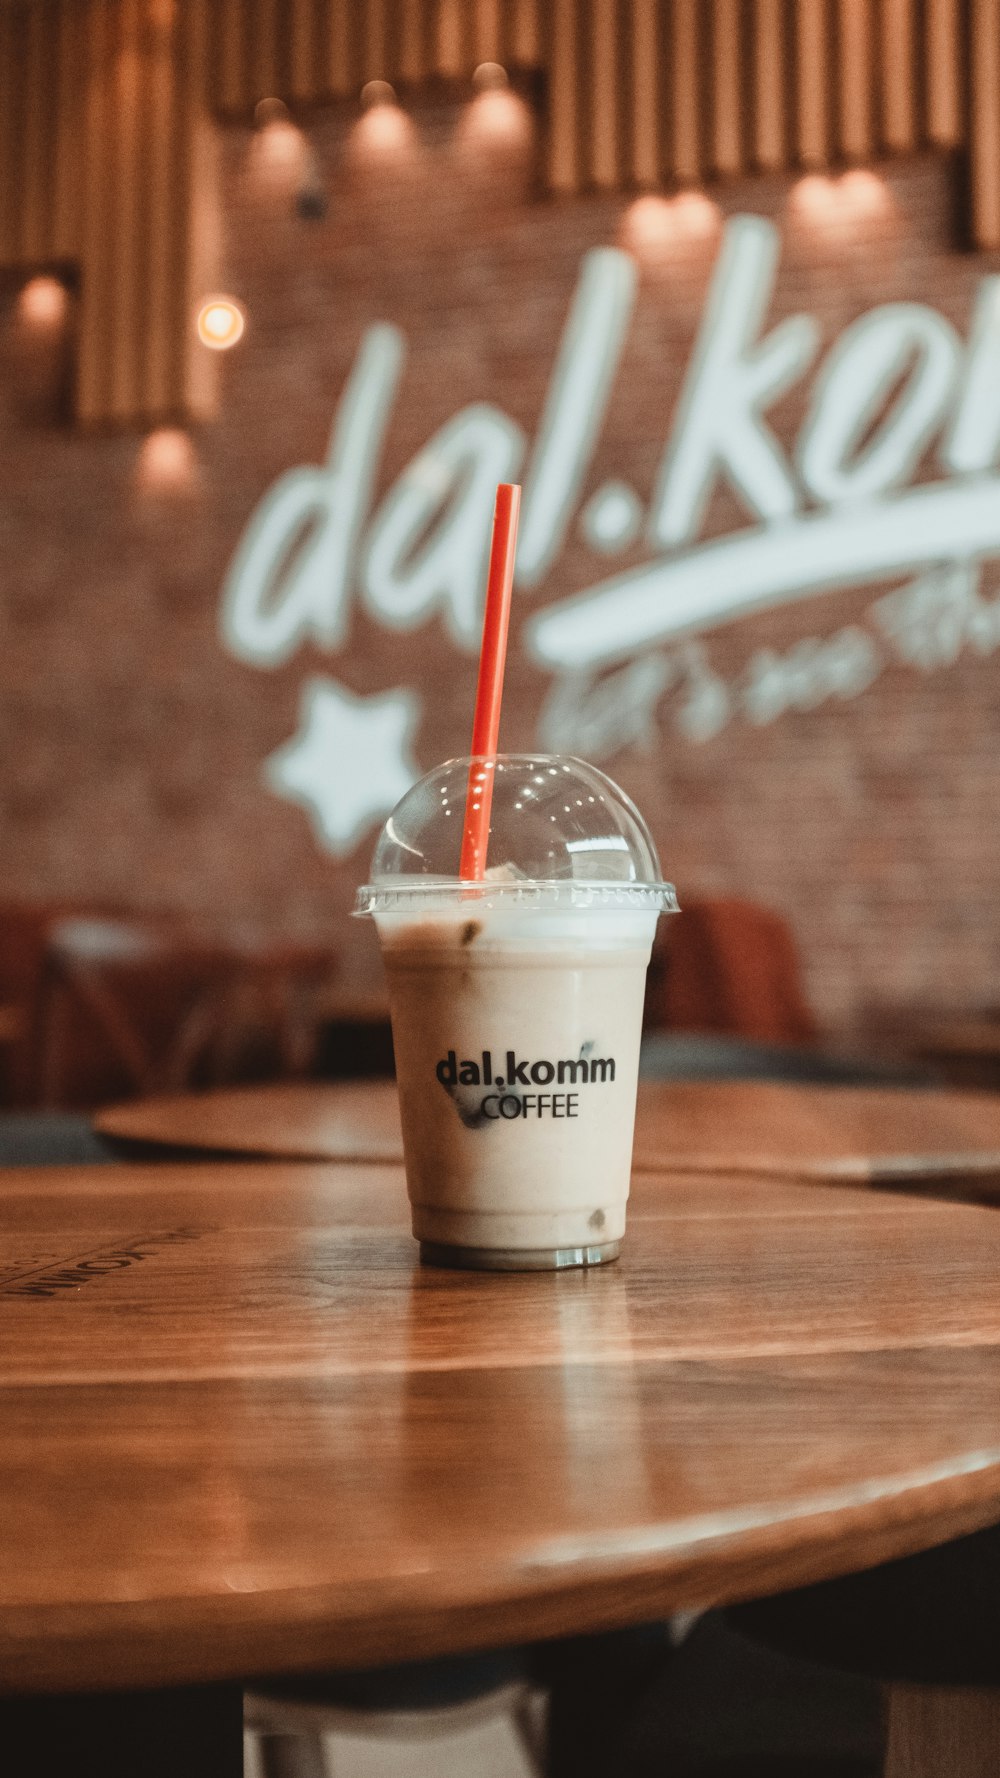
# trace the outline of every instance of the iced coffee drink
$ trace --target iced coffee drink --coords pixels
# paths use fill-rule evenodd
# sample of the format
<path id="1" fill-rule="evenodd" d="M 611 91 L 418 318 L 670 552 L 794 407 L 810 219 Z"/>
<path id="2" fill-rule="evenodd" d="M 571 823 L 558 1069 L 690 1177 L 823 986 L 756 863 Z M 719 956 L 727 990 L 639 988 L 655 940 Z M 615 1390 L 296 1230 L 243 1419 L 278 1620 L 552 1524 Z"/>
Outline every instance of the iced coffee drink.
<path id="1" fill-rule="evenodd" d="M 654 847 L 639 814 L 611 781 L 581 761 L 510 755 L 496 763 L 490 845 L 497 860 L 481 883 L 463 884 L 440 869 L 466 790 L 470 761 L 452 762 L 416 785 L 387 822 L 360 904 L 376 918 L 388 980 L 409 1196 L 424 1259 L 444 1263 L 523 1269 L 596 1263 L 616 1257 L 625 1228 L 645 974 L 658 913 L 676 905 L 671 887 L 661 882 Z"/>

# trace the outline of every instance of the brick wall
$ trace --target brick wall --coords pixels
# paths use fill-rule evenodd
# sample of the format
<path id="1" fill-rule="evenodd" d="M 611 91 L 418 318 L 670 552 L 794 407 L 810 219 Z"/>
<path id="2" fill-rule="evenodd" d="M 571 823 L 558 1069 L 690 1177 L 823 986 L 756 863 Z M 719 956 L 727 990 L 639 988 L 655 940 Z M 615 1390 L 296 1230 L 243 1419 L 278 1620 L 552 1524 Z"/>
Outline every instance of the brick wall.
<path id="1" fill-rule="evenodd" d="M 334 411 L 366 325 L 379 318 L 402 328 L 409 350 L 378 470 L 375 505 L 428 437 L 467 402 L 494 401 L 532 436 L 583 254 L 628 238 L 627 204 L 614 197 L 537 203 L 529 150 L 463 138 L 458 115 L 430 107 L 418 112 L 416 143 L 400 162 L 359 153 L 335 116 L 313 118 L 309 132 L 329 200 L 325 220 L 305 220 L 262 179 L 249 134 L 233 128 L 222 135 L 222 284 L 247 304 L 247 338 L 225 361 L 220 418 L 197 431 L 195 485 L 171 496 L 141 487 L 135 437 L 75 435 L 59 418 L 67 341 L 25 329 L 11 287 L 0 293 L 0 547 L 5 617 L 0 669 L 0 896 L 181 909 L 201 918 L 341 941 L 347 978 L 364 979 L 375 967 L 371 935 L 345 917 L 370 853 L 370 834 L 344 859 L 322 849 L 303 809 L 266 788 L 261 764 L 297 730 L 302 685 L 319 674 L 361 695 L 411 686 L 422 700 L 414 750 L 422 767 L 465 748 L 475 668 L 434 619 L 408 631 L 385 629 L 353 601 L 347 644 L 334 653 L 304 646 L 276 671 L 234 660 L 219 642 L 219 590 L 233 550 L 259 498 L 286 468 L 322 461 Z M 664 685 L 630 738 L 597 749 L 648 816 L 679 891 L 741 892 L 785 911 L 802 946 L 810 998 L 828 1028 L 846 1031 L 875 1004 L 1000 1002 L 1000 849 L 995 830 L 1000 784 L 1000 624 L 938 639 L 920 665 L 888 646 L 872 608 L 886 585 L 804 600 L 658 652 Z M 716 193 L 725 213 L 749 209 L 780 222 L 785 239 L 773 319 L 805 307 L 820 319 L 826 345 L 859 313 L 886 300 L 928 301 L 966 335 L 976 286 L 991 263 L 954 249 L 951 168 L 927 159 L 886 169 L 889 206 L 850 232 L 805 216 L 786 183 L 762 180 Z M 638 303 L 582 499 L 614 476 L 649 498 L 718 244 L 717 232 L 642 257 Z M 515 628 L 541 607 L 644 557 L 640 546 L 615 559 L 597 556 L 573 519 L 561 554 L 538 592 L 518 595 Z M 514 644 L 503 736 L 508 749 L 534 746 L 550 682 Z M 709 535 L 747 523 L 746 508 L 720 486 L 704 522 Z M 787 446 L 800 426 L 811 379 L 772 410 L 774 428 Z M 804 668 L 776 714 L 767 650 Z M 813 644 L 837 642 L 821 659 L 841 689 L 822 698 Z M 989 569 L 980 594 L 996 598 Z"/>

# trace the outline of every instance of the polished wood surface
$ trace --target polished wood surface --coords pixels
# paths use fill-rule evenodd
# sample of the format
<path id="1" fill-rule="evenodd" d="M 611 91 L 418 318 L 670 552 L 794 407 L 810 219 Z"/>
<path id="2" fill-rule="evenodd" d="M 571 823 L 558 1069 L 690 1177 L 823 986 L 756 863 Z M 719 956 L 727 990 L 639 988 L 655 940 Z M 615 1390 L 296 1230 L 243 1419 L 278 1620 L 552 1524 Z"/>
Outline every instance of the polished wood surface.
<path id="1" fill-rule="evenodd" d="M 172 1164 L 9 1171 L 0 1176 L 0 1686 L 33 1689 L 213 1678 L 315 1665 L 356 1665 L 626 1622 L 820 1578 L 908 1552 L 1000 1518 L 1000 1218 L 993 1209 L 749 1177 L 636 1177 L 625 1255 L 617 1265 L 589 1273 L 491 1276 L 420 1269 L 409 1233 L 402 1169 L 384 1165 Z"/>
<path id="2" fill-rule="evenodd" d="M 884 1183 L 971 1179 L 985 1197 L 1000 1186 L 1000 1098 L 946 1091 L 918 1091 L 746 1081 L 640 1084 L 634 1156 L 637 1170 L 668 1168 L 715 1172 L 744 1171 L 800 1177 Z M 141 1101 L 111 1108 L 98 1116 L 95 1127 L 107 1135 L 186 1148 L 265 1155 L 277 1158 L 399 1160 L 402 1152 L 395 1087 L 386 1081 L 341 1084 L 292 1084 Z"/>

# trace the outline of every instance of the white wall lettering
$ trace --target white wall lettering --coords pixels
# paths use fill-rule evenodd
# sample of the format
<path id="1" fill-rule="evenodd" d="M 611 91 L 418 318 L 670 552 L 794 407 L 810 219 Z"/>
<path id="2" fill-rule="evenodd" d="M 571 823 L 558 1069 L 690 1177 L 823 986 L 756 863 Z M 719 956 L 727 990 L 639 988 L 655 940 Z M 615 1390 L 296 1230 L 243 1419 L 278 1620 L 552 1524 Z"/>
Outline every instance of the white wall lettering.
<path id="1" fill-rule="evenodd" d="M 982 281 L 977 298 L 962 390 L 952 427 L 944 443 L 941 455 L 944 464 L 957 473 L 974 473 L 994 466 L 1000 442 L 1000 278 L 993 276 Z"/>
<path id="2" fill-rule="evenodd" d="M 587 674 L 556 679 L 542 709 L 538 725 L 539 744 L 547 751 L 577 753 L 595 761 L 606 760 L 630 746 L 649 751 L 657 744 L 656 706 L 676 676 L 673 664 L 667 654 L 654 651 L 596 682 Z"/>
<path id="3" fill-rule="evenodd" d="M 404 344 L 400 330 L 383 324 L 368 330 L 334 420 L 327 462 L 322 468 L 298 468 L 281 477 L 257 508 L 231 563 L 222 596 L 222 634 L 227 647 L 239 658 L 260 666 L 279 666 L 309 637 L 331 650 L 344 642 L 354 551 L 366 513 L 385 426 L 402 365 Z"/>
<path id="4" fill-rule="evenodd" d="M 739 217 L 727 224 L 703 319 L 653 501 L 649 532 L 651 542 L 660 548 L 685 542 L 697 533 L 717 474 L 725 470 L 756 516 L 771 521 L 792 514 L 799 503 L 795 483 L 777 439 L 763 421 L 762 411 L 804 374 L 815 353 L 819 337 L 818 324 L 803 314 L 781 323 L 761 343 L 753 346 L 771 297 L 779 250 L 779 235 L 773 224 L 757 217 Z"/>
<path id="5" fill-rule="evenodd" d="M 631 256 L 613 249 L 599 249 L 585 257 L 579 286 L 566 325 L 525 480 L 517 555 L 517 578 L 520 585 L 536 586 L 557 556 L 601 425 L 632 310 L 636 283 L 636 266 Z"/>
<path id="6" fill-rule="evenodd" d="M 512 420 L 495 408 L 485 404 L 467 407 L 447 423 L 401 476 L 385 500 L 371 527 L 364 573 L 364 598 L 371 612 L 392 628 L 410 628 L 440 609 L 457 645 L 474 653 L 479 646 L 488 547 L 497 483 L 515 478 L 524 449 L 523 433 Z"/>
<path id="7" fill-rule="evenodd" d="M 814 387 L 812 405 L 799 441 L 799 468 L 810 491 L 822 502 L 865 499 L 899 485 L 908 478 L 943 418 L 951 397 L 961 354 L 959 336 L 946 320 L 924 305 L 897 303 L 876 309 L 845 330 L 829 354 Z M 866 438 L 902 375 L 907 379 L 874 435 Z"/>
<path id="8" fill-rule="evenodd" d="M 528 645 L 537 660 L 551 667 L 581 669 L 620 660 L 648 646 L 760 610 L 795 602 L 827 590 L 888 579 L 913 567 L 956 556 L 1000 554 L 1000 476 L 967 482 L 923 485 L 889 501 L 801 516 L 759 531 L 744 531 L 688 551 L 678 558 L 636 569 L 541 612 L 528 626 Z"/>
<path id="9" fill-rule="evenodd" d="M 924 576 L 880 599 L 872 608 L 874 617 L 901 659 L 927 673 L 953 664 L 966 647 L 983 656 L 1000 649 L 1000 598 L 986 600 L 979 589 L 980 569 L 969 563 L 955 563 Z"/>
<path id="10" fill-rule="evenodd" d="M 740 694 L 740 707 L 749 721 L 758 726 L 772 723 L 788 709 L 810 711 L 832 698 L 851 699 L 872 685 L 881 670 L 881 655 L 871 635 L 857 626 L 849 626 L 830 638 L 804 638 L 783 656 L 770 649 L 756 651 L 749 661 Z"/>
<path id="11" fill-rule="evenodd" d="M 946 318 L 919 302 L 884 304 L 852 322 L 831 345 L 818 371 L 795 450 L 785 452 L 765 418 L 771 405 L 811 369 L 821 335 L 816 318 L 798 313 L 761 336 L 773 293 L 781 241 L 773 223 L 747 215 L 727 223 L 696 342 L 649 503 L 617 474 L 593 491 L 577 514 L 636 300 L 636 268 L 630 256 L 609 247 L 584 257 L 533 445 L 501 408 L 474 402 L 453 415 L 404 470 L 369 521 L 368 510 L 405 349 L 397 328 L 376 325 L 366 333 L 337 410 L 326 465 L 289 470 L 261 501 L 235 554 L 222 592 L 223 642 L 239 658 L 265 668 L 279 666 L 306 640 L 335 652 L 347 643 L 351 601 L 356 592 L 373 619 L 397 631 L 439 618 L 456 648 L 477 648 L 495 484 L 526 469 L 517 579 L 535 588 L 558 558 L 575 517 L 590 549 L 610 557 L 633 547 L 644 528 L 653 558 L 536 611 L 521 630 L 526 651 L 555 677 L 539 721 L 541 744 L 604 758 L 623 748 L 655 745 L 665 713 L 686 741 L 704 745 L 738 717 L 756 726 L 865 691 L 891 658 L 923 672 L 1000 649 L 1000 602 L 980 592 L 980 564 L 1000 553 L 1000 276 L 982 280 L 966 347 Z M 310 808 L 323 843 L 332 851 L 348 850 L 415 766 L 407 750 L 420 708 L 406 687 L 357 701 L 338 682 L 311 681 L 299 735 L 270 758 L 266 782 Z M 890 583 L 910 573 L 916 578 L 876 600 L 869 629 L 854 623 L 829 638 L 804 638 L 784 653 L 757 648 L 741 674 L 728 681 L 713 668 L 703 636 L 718 625 L 838 589 Z M 366 802 L 328 788 L 338 753 L 362 724 L 369 739 Z M 718 482 L 728 481 L 745 503 L 752 522 L 727 535 L 698 539 Z M 938 479 L 911 482 L 937 437 Z"/>

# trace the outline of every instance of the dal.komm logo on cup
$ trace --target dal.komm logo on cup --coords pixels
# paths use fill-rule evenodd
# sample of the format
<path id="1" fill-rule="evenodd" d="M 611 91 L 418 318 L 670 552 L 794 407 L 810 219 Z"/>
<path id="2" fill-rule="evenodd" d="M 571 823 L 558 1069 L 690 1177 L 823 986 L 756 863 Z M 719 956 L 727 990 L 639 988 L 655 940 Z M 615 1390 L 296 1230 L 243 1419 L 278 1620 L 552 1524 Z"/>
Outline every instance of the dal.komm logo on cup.
<path id="1" fill-rule="evenodd" d="M 586 1045 L 577 1057 L 556 1060 L 519 1058 L 515 1050 L 507 1050 L 497 1065 L 490 1049 L 480 1052 L 478 1058 L 459 1058 L 453 1049 L 434 1066 L 437 1080 L 454 1099 L 463 1122 L 479 1125 L 484 1121 L 508 1121 L 540 1117 L 575 1118 L 580 1114 L 580 1087 L 616 1081 L 615 1057 L 595 1057 Z M 478 1097 L 471 1089 L 489 1089 Z"/>

